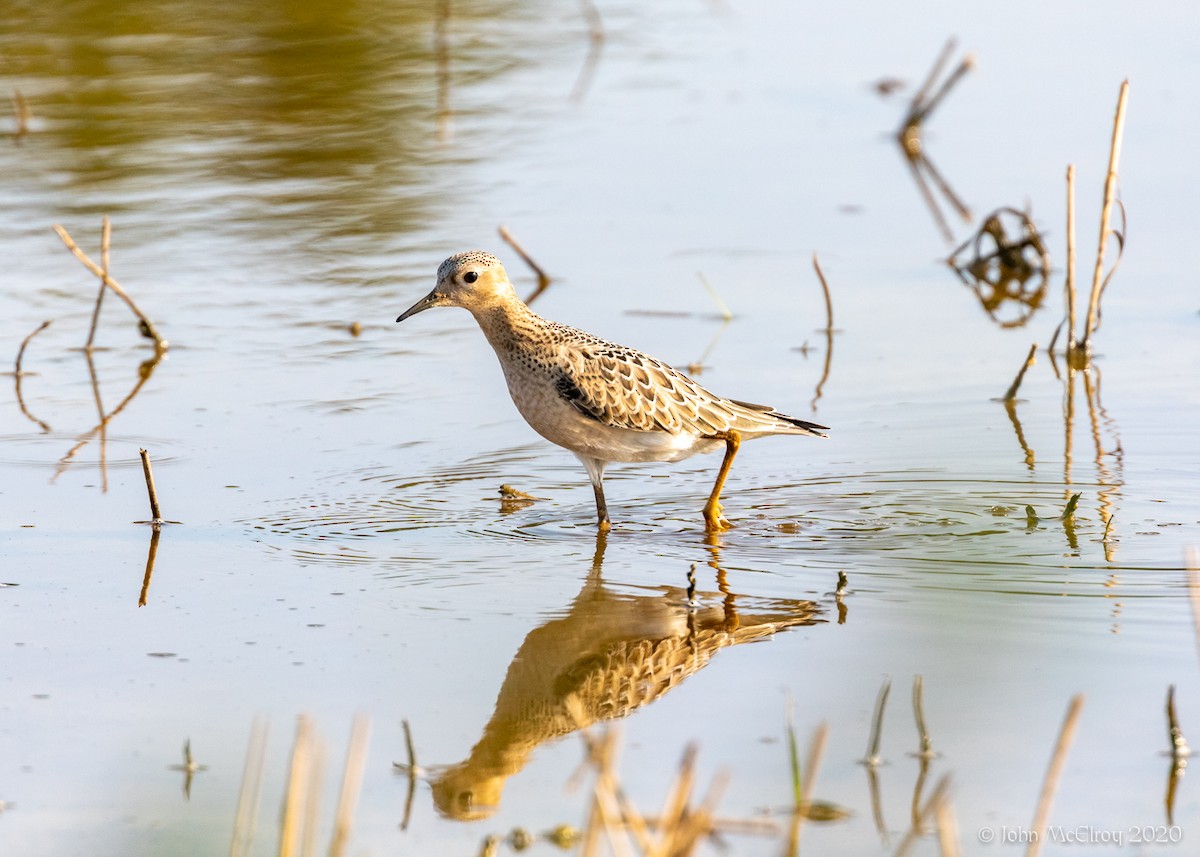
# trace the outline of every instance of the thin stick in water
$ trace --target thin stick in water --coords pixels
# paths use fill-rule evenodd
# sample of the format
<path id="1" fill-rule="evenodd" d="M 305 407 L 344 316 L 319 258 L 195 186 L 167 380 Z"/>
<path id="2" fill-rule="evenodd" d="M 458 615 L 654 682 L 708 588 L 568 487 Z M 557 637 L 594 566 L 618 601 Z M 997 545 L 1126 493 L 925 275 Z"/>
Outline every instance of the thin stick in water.
<path id="1" fill-rule="evenodd" d="M 1065 760 L 1074 736 L 1082 709 L 1084 698 L 1083 694 L 1078 694 L 1071 699 L 1044 781 L 1030 832 L 1030 839 L 1026 851 L 1026 857 L 1036 857 L 1040 852 L 1042 842 L 1045 838 L 1049 816 L 1054 797 Z"/>
<path id="2" fill-rule="evenodd" d="M 1103 273 L 1105 247 L 1111 232 L 1110 221 L 1116 189 L 1118 163 L 1120 158 L 1129 85 L 1126 79 L 1121 85 L 1113 129 L 1108 170 L 1106 177 L 1098 246 L 1086 326 L 1082 343 L 1085 354 L 1089 353 L 1090 337 L 1097 325 L 1100 295 L 1104 278 Z"/>
<path id="3" fill-rule="evenodd" d="M 260 797 L 268 730 L 266 722 L 256 718 L 253 722 L 247 750 L 233 829 L 233 834 L 230 849 L 230 857 L 245 857 L 250 854 Z"/>
<path id="4" fill-rule="evenodd" d="M 861 762 L 869 767 L 878 766 L 882 761 L 879 754 L 881 739 L 882 722 L 891 684 L 890 679 L 885 679 L 877 698 L 869 741 L 867 755 Z"/>
<path id="5" fill-rule="evenodd" d="M 151 465 L 147 449 L 140 449 L 139 451 L 142 463 L 149 499 L 151 509 L 152 519 L 150 523 L 157 526 L 166 523 L 162 518 L 157 496 Z"/>
<path id="6" fill-rule="evenodd" d="M 517 241 L 505 225 L 500 225 L 498 231 L 501 238 L 506 241 L 533 271 L 538 279 L 538 288 L 526 302 L 527 303 L 543 291 L 550 284 L 551 279 L 539 265 L 535 262 L 524 248 Z"/>
<path id="7" fill-rule="evenodd" d="M 1200 549 L 1193 546 L 1188 549 L 1186 555 L 1186 565 L 1187 583 L 1198 650 L 1200 650 Z"/>
<path id="8" fill-rule="evenodd" d="M 1076 347 L 1076 254 L 1075 165 L 1070 164 L 1067 169 L 1066 179 L 1067 183 L 1067 266 L 1065 287 L 1067 308 L 1067 354 L 1069 360 Z"/>
<path id="9" fill-rule="evenodd" d="M 361 787 L 370 729 L 370 720 L 364 714 L 358 714 L 354 720 L 334 823 L 334 829 L 329 850 L 329 857 L 340 857 L 344 854 L 350 834 L 354 812 Z"/>
<path id="10" fill-rule="evenodd" d="M 93 343 L 99 319 L 103 299 L 106 292 L 109 279 L 110 259 L 111 226 L 109 218 L 106 214 L 102 220 L 101 253 L 101 282 L 93 312 L 88 336 L 85 346 L 85 350 L 90 352 L 93 347 Z"/>
<path id="11" fill-rule="evenodd" d="M 164 352 L 168 346 L 167 340 L 163 339 L 147 316 L 140 309 L 125 289 L 114 279 L 108 275 L 106 268 L 99 266 L 86 255 L 62 226 L 56 224 L 53 228 L 68 249 L 88 270 L 101 279 L 102 283 L 113 290 L 127 305 L 138 318 L 144 334 L 155 341 L 156 352 Z"/>
<path id="12" fill-rule="evenodd" d="M 1028 369 L 1034 365 L 1036 361 L 1035 355 L 1037 348 L 1037 343 L 1034 343 L 1031 347 L 1026 358 L 1014 379 L 1004 395 L 1003 400 L 1007 402 L 1015 400 L 1019 388 Z"/>
<path id="13" fill-rule="evenodd" d="M 25 406 L 23 399 L 21 387 L 24 373 L 22 367 L 23 357 L 27 347 L 32 339 L 50 325 L 51 321 L 47 320 L 25 337 L 20 346 L 16 357 L 14 371 L 15 396 L 21 412 L 29 419 L 39 425 L 44 432 L 48 432 L 52 429 L 49 424 L 32 415 Z"/>
<path id="14" fill-rule="evenodd" d="M 824 329 L 825 333 L 834 331 L 833 314 L 830 289 L 819 263 L 818 255 L 815 251 L 812 258 L 813 266 L 822 288 L 826 309 L 827 323 Z"/>
<path id="15" fill-rule="evenodd" d="M 932 741 L 929 735 L 925 720 L 923 708 L 923 677 L 919 674 L 914 676 L 913 691 L 913 703 L 914 715 L 919 734 L 920 742 L 919 757 L 930 758 L 935 755 L 932 746 Z"/>

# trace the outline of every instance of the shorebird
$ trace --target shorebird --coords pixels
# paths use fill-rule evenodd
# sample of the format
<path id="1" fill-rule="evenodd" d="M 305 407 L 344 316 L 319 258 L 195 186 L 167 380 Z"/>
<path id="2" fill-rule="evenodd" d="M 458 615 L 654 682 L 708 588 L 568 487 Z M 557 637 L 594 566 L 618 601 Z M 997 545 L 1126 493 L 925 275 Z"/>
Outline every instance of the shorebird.
<path id="1" fill-rule="evenodd" d="M 720 494 L 742 440 L 770 435 L 787 434 L 825 437 L 823 426 L 776 412 L 774 408 L 718 397 L 669 365 L 639 351 L 603 340 L 580 330 L 539 317 L 519 299 L 499 259 L 484 251 L 469 251 L 450 256 L 439 266 L 435 289 L 397 317 L 397 323 L 432 307 L 455 306 L 469 310 L 498 356 L 514 405 L 533 429 L 548 440 L 573 452 L 583 463 L 593 487 L 599 528 L 606 532 L 611 526 L 603 489 L 603 473 L 609 462 L 678 461 L 694 454 L 726 450 L 713 487 L 702 513 L 710 533 L 731 527 L 721 512 Z"/>

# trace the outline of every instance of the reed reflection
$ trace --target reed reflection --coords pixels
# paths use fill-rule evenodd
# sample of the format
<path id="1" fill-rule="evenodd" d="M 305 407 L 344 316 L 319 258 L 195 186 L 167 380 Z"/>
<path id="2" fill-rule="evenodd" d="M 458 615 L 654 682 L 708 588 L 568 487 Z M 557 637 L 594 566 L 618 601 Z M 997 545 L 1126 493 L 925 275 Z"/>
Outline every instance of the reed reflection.
<path id="1" fill-rule="evenodd" d="M 1039 231 L 1026 213 L 1007 207 L 996 210 L 986 217 L 977 232 L 957 248 L 948 259 L 948 263 L 963 282 L 972 289 L 987 315 L 1003 328 L 1023 327 L 1044 302 L 1052 271 L 1050 257 Z"/>
<path id="2" fill-rule="evenodd" d="M 721 593 L 697 592 L 691 605 L 684 587 L 617 585 L 606 582 L 601 575 L 605 541 L 601 534 L 584 586 L 562 615 L 531 630 L 513 658 L 484 731 L 466 759 L 437 773 L 431 780 L 435 807 L 443 816 L 463 820 L 487 818 L 497 810 L 507 779 L 522 770 L 538 746 L 592 724 L 625 717 L 670 691 L 705 666 L 721 648 L 768 638 L 786 628 L 818 623 L 819 607 L 811 600 L 759 599 L 734 594 L 723 582 Z"/>

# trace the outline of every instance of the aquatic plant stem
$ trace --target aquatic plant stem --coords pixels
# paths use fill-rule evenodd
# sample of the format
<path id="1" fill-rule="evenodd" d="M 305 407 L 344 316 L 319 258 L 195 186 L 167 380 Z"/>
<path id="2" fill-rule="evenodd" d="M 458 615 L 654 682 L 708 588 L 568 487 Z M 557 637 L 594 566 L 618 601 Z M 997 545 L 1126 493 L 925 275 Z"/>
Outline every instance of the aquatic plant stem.
<path id="1" fill-rule="evenodd" d="M 138 318 L 144 332 L 155 341 L 156 353 L 160 354 L 166 351 L 168 343 L 159 333 L 147 316 L 143 313 L 125 289 L 108 274 L 106 266 L 99 266 L 85 254 L 68 233 L 61 225 L 55 224 L 53 228 L 68 249 L 84 266 L 102 281 L 102 285 L 112 289 L 129 307 Z"/>
<path id="2" fill-rule="evenodd" d="M 1067 169 L 1066 179 L 1067 183 L 1067 265 L 1065 289 L 1067 308 L 1067 344 L 1066 349 L 1068 361 L 1076 348 L 1076 221 L 1075 200 L 1075 165 L 1071 164 Z"/>
<path id="3" fill-rule="evenodd" d="M 107 290 L 107 284 L 109 279 L 110 259 L 111 225 L 108 215 L 104 215 L 102 221 L 101 250 L 101 282 L 93 312 L 87 340 L 84 347 L 85 351 L 92 352 L 93 344 L 104 296 Z"/>
<path id="4" fill-rule="evenodd" d="M 530 302 L 542 292 L 551 283 L 551 278 L 532 258 L 524 248 L 504 225 L 500 225 L 497 230 L 501 238 L 508 243 L 527 265 L 531 268 L 538 280 L 538 286 L 534 293 L 525 302 Z"/>
<path id="5" fill-rule="evenodd" d="M 1019 388 L 1028 369 L 1034 365 L 1036 361 L 1035 355 L 1038 346 L 1035 342 L 1031 347 L 1026 358 L 1010 386 L 1003 397 L 1003 401 L 1010 402 L 1015 400 Z"/>
<path id="6" fill-rule="evenodd" d="M 1127 78 L 1122 82 L 1114 121 L 1108 169 L 1105 184 L 1098 246 L 1085 330 L 1081 345 L 1084 355 L 1090 355 L 1090 338 L 1098 323 L 1099 302 L 1104 278 L 1103 271 L 1105 248 L 1111 231 L 1110 226 L 1111 214 L 1116 191 L 1117 169 L 1121 152 L 1129 85 Z"/>
<path id="7" fill-rule="evenodd" d="M 151 524 L 157 526 L 166 523 L 162 518 L 158 501 L 151 465 L 147 449 L 140 449 L 139 451 L 143 467 L 144 474 L 149 497 L 152 517 Z"/>
<path id="8" fill-rule="evenodd" d="M 1026 857 L 1036 857 L 1040 852 L 1042 842 L 1046 837 L 1048 819 L 1054 796 L 1066 757 L 1073 739 L 1084 701 L 1083 694 L 1078 694 L 1071 699 L 1043 784 L 1030 833 L 1030 839 L 1026 851 Z"/>

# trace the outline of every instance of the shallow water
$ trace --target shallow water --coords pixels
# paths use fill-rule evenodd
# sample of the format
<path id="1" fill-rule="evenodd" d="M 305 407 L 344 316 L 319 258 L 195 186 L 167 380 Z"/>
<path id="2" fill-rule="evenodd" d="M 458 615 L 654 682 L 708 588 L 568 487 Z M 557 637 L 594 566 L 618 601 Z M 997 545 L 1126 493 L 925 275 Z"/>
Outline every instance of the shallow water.
<path id="1" fill-rule="evenodd" d="M 562 692 L 591 688 L 595 718 L 620 724 L 622 783 L 637 806 L 656 814 L 685 745 L 699 746 L 699 783 L 730 770 L 722 818 L 783 817 L 792 791 L 783 723 L 790 698 L 802 746 L 820 722 L 830 727 L 815 794 L 851 812 L 843 821 L 804 825 L 805 852 L 891 855 L 911 823 L 911 803 L 944 774 L 966 853 L 1020 847 L 982 838 L 1026 832 L 1068 701 L 1081 692 L 1085 707 L 1057 789 L 1051 823 L 1125 838 L 1145 826 L 1177 824 L 1182 854 L 1200 832 L 1200 799 L 1185 777 L 1168 803 L 1166 692 L 1172 683 L 1185 735 L 1200 709 L 1184 550 L 1199 543 L 1200 301 L 1179 250 L 1190 246 L 1191 126 L 1200 61 L 1176 37 L 1200 24 L 1190 4 L 1164 3 L 1131 17 L 1118 5 L 837 7 L 671 3 L 601 5 L 606 37 L 593 56 L 577 6 L 455 3 L 439 52 L 433 4 L 364 3 L 336 13 L 314 3 L 208 9 L 166 0 L 100 8 L 21 6 L 0 17 L 0 83 L 29 102 L 28 134 L 1 141 L 0 357 L 51 318 L 25 350 L 22 382 L 0 387 L 0 851 L 21 855 L 221 853 L 230 841 L 252 724 L 270 722 L 255 854 L 277 851 L 276 821 L 297 714 L 310 714 L 327 747 L 320 841 L 326 840 L 352 716 L 369 715 L 372 729 L 352 853 L 478 853 L 484 837 L 586 822 L 588 788 L 566 789 L 584 750 L 563 724 Z M 718 461 L 615 466 L 606 481 L 615 530 L 597 542 L 591 488 L 574 457 L 539 440 L 511 406 L 493 355 L 466 312 L 435 312 L 394 326 L 450 252 L 481 245 L 502 255 L 522 294 L 535 279 L 494 230 L 506 223 L 554 278 L 537 311 L 687 366 L 711 389 L 832 426 L 830 441 L 766 438 L 742 448 L 724 497 L 736 529 L 708 539 L 698 516 Z M 1132 84 L 1119 187 L 1129 217 L 1126 253 L 1106 295 L 1093 369 L 1074 373 L 1044 354 L 1061 314 L 1066 164 L 1078 164 L 1080 281 L 1089 282 L 1113 108 L 1121 78 Z M 990 313 L 941 260 L 996 207 L 1029 205 L 1054 262 L 1036 310 L 1010 302 Z M 943 237 L 891 135 L 949 33 L 979 62 L 926 123 L 926 153 L 973 211 L 969 224 L 941 204 L 954 239 Z M 113 218 L 112 271 L 172 343 L 159 364 L 120 301 L 106 297 L 91 372 L 83 351 L 97 284 L 50 231 L 59 222 L 96 259 L 102 214 Z M 149 449 L 168 526 L 152 540 L 138 448 Z M 934 757 L 922 779 L 909 689 L 919 674 Z M 404 830 L 406 788 L 403 719 L 427 768 Z M 875 778 L 863 765 L 877 692 L 892 680 Z M 1032 343 L 1042 347 L 1011 413 L 999 400 Z M 727 837 L 734 853 L 779 854 L 779 834 Z M 813 250 L 830 282 L 837 332 L 828 342 Z M 180 750 L 187 739 L 200 765 L 185 795 Z M 540 498 L 529 505 L 500 502 L 502 483 Z M 687 610 L 686 573 L 697 566 L 698 608 Z M 881 98 L 873 83 L 900 76 L 903 92 Z M 726 322 L 699 274 L 733 313 Z"/>

